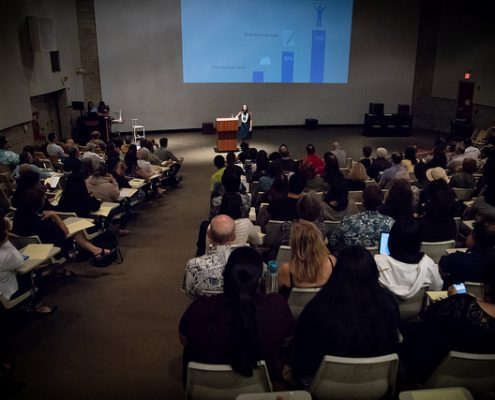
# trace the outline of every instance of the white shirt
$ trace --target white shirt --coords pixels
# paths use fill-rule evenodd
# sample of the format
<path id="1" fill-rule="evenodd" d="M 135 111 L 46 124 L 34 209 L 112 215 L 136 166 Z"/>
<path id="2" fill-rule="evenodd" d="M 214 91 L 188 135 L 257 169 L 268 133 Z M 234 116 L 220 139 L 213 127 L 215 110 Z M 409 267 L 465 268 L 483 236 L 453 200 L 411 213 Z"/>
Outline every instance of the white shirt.
<path id="1" fill-rule="evenodd" d="M 24 258 L 20 252 L 7 240 L 0 248 L 0 292 L 5 298 L 10 299 L 13 294 L 19 289 L 16 277 L 16 272 L 24 263 Z"/>
<path id="2" fill-rule="evenodd" d="M 430 290 L 441 290 L 444 282 L 440 276 L 437 264 L 428 256 L 425 254 L 418 264 L 407 264 L 394 259 L 390 256 L 382 254 L 377 254 L 374 257 L 380 272 L 379 277 L 380 283 L 400 298 L 404 300 L 411 298 L 425 285 L 429 285 Z"/>
<path id="3" fill-rule="evenodd" d="M 46 150 L 48 155 L 54 157 L 62 158 L 64 156 L 64 152 L 62 148 L 62 147 L 55 143 L 50 143 L 49 145 L 48 143 Z"/>
<path id="4" fill-rule="evenodd" d="M 481 153 L 479 149 L 473 146 L 469 146 L 471 147 L 466 148 L 464 154 L 466 158 L 471 158 L 477 160 L 479 160 Z"/>

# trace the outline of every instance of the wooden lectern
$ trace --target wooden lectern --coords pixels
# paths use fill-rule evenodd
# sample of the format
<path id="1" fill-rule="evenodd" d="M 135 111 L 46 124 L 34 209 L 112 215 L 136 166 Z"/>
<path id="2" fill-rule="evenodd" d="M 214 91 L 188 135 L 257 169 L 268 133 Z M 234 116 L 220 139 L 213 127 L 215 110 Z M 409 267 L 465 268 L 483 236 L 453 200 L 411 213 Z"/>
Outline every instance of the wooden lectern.
<path id="1" fill-rule="evenodd" d="M 218 134 L 216 151 L 221 152 L 237 151 L 238 150 L 237 146 L 238 118 L 216 118 L 216 129 Z"/>

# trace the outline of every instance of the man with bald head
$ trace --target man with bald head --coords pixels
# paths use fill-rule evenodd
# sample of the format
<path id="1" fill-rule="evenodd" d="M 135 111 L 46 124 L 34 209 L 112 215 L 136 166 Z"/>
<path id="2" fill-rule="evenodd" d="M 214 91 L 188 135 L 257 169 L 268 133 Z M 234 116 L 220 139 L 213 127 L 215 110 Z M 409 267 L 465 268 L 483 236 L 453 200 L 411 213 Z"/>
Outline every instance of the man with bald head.
<path id="1" fill-rule="evenodd" d="M 226 215 L 221 214 L 213 218 L 208 229 L 207 234 L 210 240 L 211 244 L 207 250 L 205 255 L 189 260 L 186 266 L 182 289 L 186 294 L 186 296 L 194 299 L 203 294 L 204 291 L 223 291 L 223 271 L 231 252 L 231 244 L 235 239 L 235 224 L 233 219 Z"/>

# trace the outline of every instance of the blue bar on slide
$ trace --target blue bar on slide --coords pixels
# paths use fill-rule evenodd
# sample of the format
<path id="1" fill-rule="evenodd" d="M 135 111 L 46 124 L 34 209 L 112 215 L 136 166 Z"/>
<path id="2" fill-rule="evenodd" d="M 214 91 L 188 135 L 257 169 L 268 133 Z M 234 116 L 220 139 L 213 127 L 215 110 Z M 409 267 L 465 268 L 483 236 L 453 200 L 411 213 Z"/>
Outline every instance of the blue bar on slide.
<path id="1" fill-rule="evenodd" d="M 264 72 L 262 71 L 253 71 L 252 80 L 255 83 L 260 83 L 264 82 Z"/>
<path id="2" fill-rule="evenodd" d="M 310 82 L 315 83 L 319 83 L 323 82 L 324 78 L 324 65 L 325 55 L 326 35 L 326 31 L 322 30 L 313 30 L 312 33 L 311 61 L 310 72 Z"/>
<path id="3" fill-rule="evenodd" d="M 281 82 L 293 82 L 294 62 L 294 52 L 282 52 L 281 75 Z"/>

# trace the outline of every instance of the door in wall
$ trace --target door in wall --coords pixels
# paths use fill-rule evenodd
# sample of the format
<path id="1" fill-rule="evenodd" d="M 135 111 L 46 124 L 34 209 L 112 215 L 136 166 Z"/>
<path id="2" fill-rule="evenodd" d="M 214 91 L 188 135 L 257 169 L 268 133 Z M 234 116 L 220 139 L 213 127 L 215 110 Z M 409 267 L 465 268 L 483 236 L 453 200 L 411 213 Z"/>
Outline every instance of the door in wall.
<path id="1" fill-rule="evenodd" d="M 52 132 L 56 133 L 58 138 L 62 138 L 62 136 L 59 107 L 59 91 L 56 91 L 37 96 L 31 97 L 31 104 L 32 112 L 38 112 L 38 118 L 41 134 L 45 136 Z"/>

